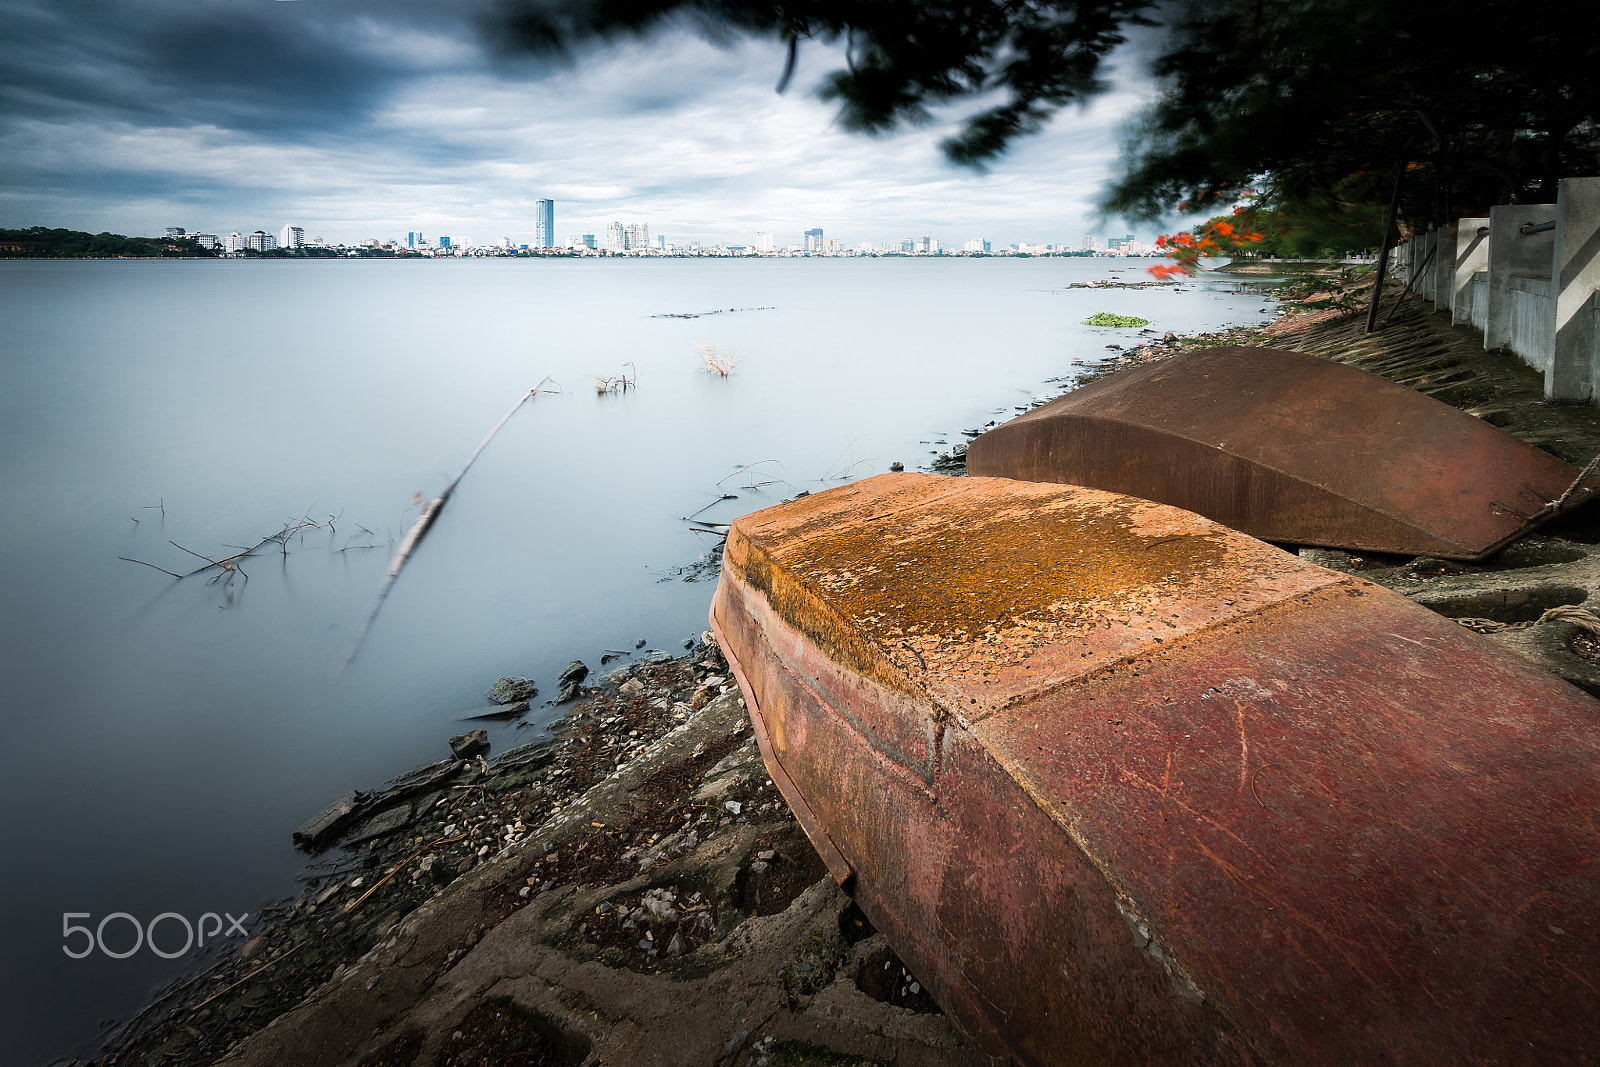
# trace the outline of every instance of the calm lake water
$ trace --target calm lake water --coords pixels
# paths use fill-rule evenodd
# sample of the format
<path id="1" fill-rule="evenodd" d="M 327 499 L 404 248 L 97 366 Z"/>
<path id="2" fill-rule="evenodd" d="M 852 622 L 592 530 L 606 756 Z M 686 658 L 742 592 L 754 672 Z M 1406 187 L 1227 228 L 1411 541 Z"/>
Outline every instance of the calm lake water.
<path id="1" fill-rule="evenodd" d="M 1153 291 L 1068 290 L 1071 281 L 1143 278 L 1138 260 L 775 260 L 0 263 L 0 470 L 8 498 L 0 519 L 0 717 L 6 732 L 0 788 L 9 827 L 0 873 L 0 1063 L 32 1064 L 85 1050 L 194 958 L 163 959 L 145 947 L 120 961 L 63 937 L 64 921 L 94 927 L 107 915 L 245 913 L 297 891 L 291 830 L 338 795 L 447 754 L 445 740 L 501 674 L 527 674 L 552 698 L 562 666 L 636 644 L 673 651 L 703 629 L 713 584 L 681 578 L 711 547 L 682 518 L 730 493 L 701 517 L 723 522 L 795 494 L 886 471 L 895 460 L 914 470 L 976 428 L 1058 388 L 1047 383 L 1133 333 L 1078 325 L 1096 310 L 1144 316 L 1159 330 L 1194 331 L 1266 319 L 1260 297 L 1231 293 L 1232 281 Z M 396 586 L 353 668 L 334 673 L 422 496 L 435 496 L 514 400 L 548 374 L 564 388 L 524 407 L 487 449 Z M 231 590 L 119 560 L 128 556 L 181 572 L 200 562 L 168 542 L 211 556 L 253 543 L 304 516 L 336 523 L 249 561 Z M 698 345 L 728 346 L 746 360 L 728 379 L 698 370 Z M 489 726 L 496 749 L 535 737 L 555 711 L 546 707 L 531 727 Z M 594 377 L 619 375 L 632 362 L 638 389 L 597 397 Z M 132 925 L 118 918 L 102 930 L 113 952 L 133 945 Z M 164 948 L 181 946 L 181 925 L 167 921 Z"/>

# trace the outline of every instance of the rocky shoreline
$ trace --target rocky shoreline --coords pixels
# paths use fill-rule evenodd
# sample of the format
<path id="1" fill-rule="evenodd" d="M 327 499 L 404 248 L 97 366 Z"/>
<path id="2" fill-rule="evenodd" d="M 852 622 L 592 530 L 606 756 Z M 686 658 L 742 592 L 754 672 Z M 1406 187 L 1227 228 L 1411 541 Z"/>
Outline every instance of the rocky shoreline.
<path id="1" fill-rule="evenodd" d="M 831 880 L 771 782 L 756 750 L 741 697 L 708 631 L 685 657 L 654 656 L 591 683 L 581 663 L 564 673 L 562 697 L 576 701 L 548 738 L 495 754 L 472 732 L 452 739 L 452 756 L 339 800 L 296 832 L 317 857 L 304 868 L 300 897 L 270 912 L 265 930 L 231 958 L 171 989 L 146 1009 L 95 1062 L 102 1065 L 175 1063 L 380 1065 L 496 1063 L 794 1065 L 979 1063 L 913 976 Z M 1545 403 L 1529 371 L 1413 304 L 1383 334 L 1361 335 L 1351 317 L 1312 309 L 1268 325 L 1189 337 L 1154 336 L 1085 367 L 1080 382 L 1193 348 L 1224 344 L 1280 344 L 1362 366 L 1450 402 L 1578 464 L 1600 450 L 1600 411 Z M 1588 508 L 1480 565 L 1301 549 L 1302 556 L 1388 585 L 1446 614 L 1527 623 L 1554 604 L 1600 601 L 1600 525 Z M 1600 694 L 1600 646 L 1563 622 L 1488 634 L 1594 694 Z M 929 465 L 940 473 L 964 473 L 964 449 L 956 446 Z M 499 711 L 527 698 L 506 678 L 490 696 Z"/>
<path id="2" fill-rule="evenodd" d="M 807 1035 L 825 1020 L 840 1043 L 888 1063 L 975 1063 L 927 994 L 833 883 L 765 771 L 738 690 L 708 631 L 689 654 L 620 668 L 577 694 L 578 702 L 548 738 L 490 757 L 481 730 L 452 738 L 452 757 L 409 772 L 371 791 L 351 791 L 296 830 L 296 841 L 318 856 L 304 868 L 299 899 L 267 911 L 265 929 L 237 954 L 158 998 L 95 1062 L 102 1065 L 180 1063 L 577 1063 L 592 1050 L 609 1050 L 605 1062 L 809 1063 L 869 1061 L 819 1059 Z M 489 994 L 499 981 L 474 983 L 473 1004 L 441 1039 L 377 1014 L 370 1029 L 348 1026 L 348 1012 L 328 1014 L 329 998 L 372 990 L 356 977 L 406 969 L 405 989 L 416 1000 L 462 974 L 480 941 L 511 924 L 535 926 L 542 954 L 591 964 L 584 1004 L 647 990 L 695 1035 L 704 1057 L 686 1059 L 634 1047 L 658 1038 L 657 1026 L 625 1025 L 611 1003 L 604 1024 L 529 1010 Z M 512 697 L 517 679 L 502 679 L 499 695 Z"/>

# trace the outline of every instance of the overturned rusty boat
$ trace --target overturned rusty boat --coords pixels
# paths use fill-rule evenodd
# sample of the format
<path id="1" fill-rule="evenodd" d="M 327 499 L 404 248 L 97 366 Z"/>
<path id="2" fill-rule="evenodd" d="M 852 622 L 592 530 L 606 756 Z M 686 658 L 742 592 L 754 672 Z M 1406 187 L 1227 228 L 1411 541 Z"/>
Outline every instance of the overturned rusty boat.
<path id="1" fill-rule="evenodd" d="M 1358 368 L 1301 353 L 1267 348 L 1221 347 L 1194 351 L 1126 370 L 1086 385 L 974 439 L 966 455 L 969 473 L 1094 487 L 1178 506 L 1268 541 L 1467 560 L 1482 559 L 1558 513 L 1596 498 L 1600 478 L 1572 489 L 1577 469 L 1469 414 Z"/>
<path id="2" fill-rule="evenodd" d="M 1588 1062 L 1600 1046 L 1600 819 L 1600 703 L 1451 622 L 1367 581 L 1323 569 L 1189 512 L 1091 489 L 1003 479 L 884 475 L 748 515 L 733 523 L 711 619 L 747 701 L 765 763 L 832 872 L 978 1048 L 1001 1064 Z"/>

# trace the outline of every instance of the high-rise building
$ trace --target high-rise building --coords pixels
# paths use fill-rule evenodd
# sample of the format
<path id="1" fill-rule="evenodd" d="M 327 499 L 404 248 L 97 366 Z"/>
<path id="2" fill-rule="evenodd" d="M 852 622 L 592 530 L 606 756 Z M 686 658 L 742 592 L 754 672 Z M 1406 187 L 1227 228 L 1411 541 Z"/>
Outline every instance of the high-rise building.
<path id="1" fill-rule="evenodd" d="M 183 227 L 177 227 L 169 226 L 165 228 L 165 232 L 168 237 L 183 237 L 187 234 Z"/>
<path id="2" fill-rule="evenodd" d="M 1101 249 L 1101 240 L 1098 236 L 1090 235 L 1083 236 L 1083 246 L 1086 251 L 1097 251 Z"/>
<path id="3" fill-rule="evenodd" d="M 441 235 L 439 238 L 439 248 L 447 248 L 451 247 L 452 238 L 446 235 Z"/>
<path id="4" fill-rule="evenodd" d="M 626 250 L 626 230 L 620 222 L 614 221 L 608 224 L 606 234 L 606 248 L 611 251 L 620 252 Z"/>
<path id="5" fill-rule="evenodd" d="M 539 199 L 536 205 L 534 247 L 542 249 L 555 248 L 554 201 L 550 199 Z"/>
<path id="6" fill-rule="evenodd" d="M 939 247 L 936 241 L 931 236 L 926 235 L 916 238 L 915 252 L 928 253 L 938 251 Z"/>
<path id="7" fill-rule="evenodd" d="M 814 228 L 803 231 L 803 246 L 805 251 L 812 252 L 819 252 L 823 250 L 823 228 Z"/>
<path id="8" fill-rule="evenodd" d="M 279 246 L 288 249 L 298 249 L 304 245 L 304 228 L 291 225 L 285 225 L 280 232 L 278 239 Z"/>
<path id="9" fill-rule="evenodd" d="M 407 248 L 414 248 L 416 247 L 418 235 L 415 231 L 409 231 L 407 235 Z"/>
<path id="10" fill-rule="evenodd" d="M 588 249 L 595 250 L 597 245 L 596 235 L 592 234 L 584 234 L 579 237 L 583 246 Z"/>
<path id="11" fill-rule="evenodd" d="M 632 223 L 627 226 L 625 249 L 648 249 L 651 244 L 648 224 Z"/>
<path id="12" fill-rule="evenodd" d="M 245 238 L 247 248 L 259 251 L 266 251 L 277 247 L 277 238 L 261 230 L 257 230 Z"/>
<path id="13" fill-rule="evenodd" d="M 231 253 L 241 251 L 246 247 L 246 236 L 237 231 L 233 231 L 225 239 L 224 247 L 226 252 Z"/>
<path id="14" fill-rule="evenodd" d="M 774 249 L 774 244 L 772 234 L 767 232 L 758 232 L 755 234 L 754 245 L 757 252 L 764 253 L 771 253 Z"/>

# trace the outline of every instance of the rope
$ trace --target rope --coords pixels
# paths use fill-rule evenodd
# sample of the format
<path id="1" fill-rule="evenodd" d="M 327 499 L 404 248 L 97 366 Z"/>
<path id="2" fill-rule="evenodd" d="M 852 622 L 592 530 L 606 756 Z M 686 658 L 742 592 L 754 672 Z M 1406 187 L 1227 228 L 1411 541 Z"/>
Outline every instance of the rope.
<path id="1" fill-rule="evenodd" d="M 1506 623 L 1484 618 L 1457 618 L 1455 622 L 1480 634 L 1529 629 L 1547 622 L 1566 622 L 1590 633 L 1600 635 L 1600 617 L 1576 605 L 1560 605 L 1546 610 L 1537 620 L 1512 623 Z"/>
<path id="2" fill-rule="evenodd" d="M 1558 511 L 1562 508 L 1583 482 L 1600 468 L 1600 453 L 1597 454 L 1558 498 L 1547 505 L 1548 510 Z"/>

